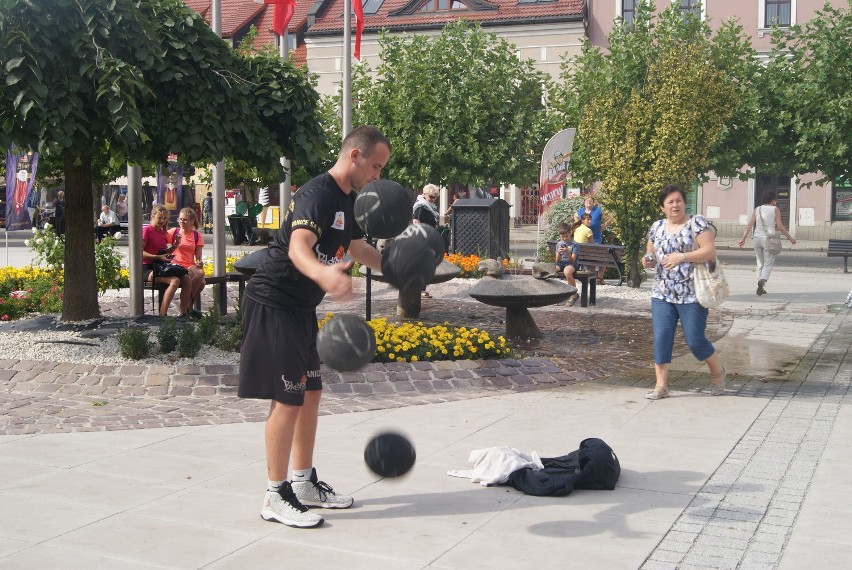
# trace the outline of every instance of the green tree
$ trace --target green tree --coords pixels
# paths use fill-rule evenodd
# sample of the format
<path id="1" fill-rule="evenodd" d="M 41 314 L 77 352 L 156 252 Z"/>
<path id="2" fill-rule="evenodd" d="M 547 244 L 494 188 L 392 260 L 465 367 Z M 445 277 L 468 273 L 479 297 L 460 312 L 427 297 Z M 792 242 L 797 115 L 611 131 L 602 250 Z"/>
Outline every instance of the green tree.
<path id="1" fill-rule="evenodd" d="M 643 2 L 638 10 L 634 29 L 618 26 L 609 37 L 609 54 L 587 46 L 571 71 L 566 68 L 561 86 L 550 101 L 567 124 L 579 126 L 570 168 L 575 179 L 586 185 L 600 179 L 604 190 L 599 199 L 604 209 L 615 215 L 615 232 L 627 249 L 629 268 L 628 284 L 639 286 L 639 262 L 650 224 L 660 216 L 656 193 L 667 183 L 680 183 L 686 190 L 712 168 L 729 175 L 740 169 L 745 156 L 757 150 L 758 140 L 737 141 L 736 130 L 758 131 L 756 100 L 753 96 L 743 103 L 741 80 L 750 85 L 752 79 L 739 77 L 734 73 L 750 73 L 753 54 L 738 28 L 731 23 L 713 40 L 708 26 L 692 15 L 682 15 L 676 3 L 656 17 Z M 740 117 L 740 123 L 732 123 L 733 116 Z"/>
<path id="2" fill-rule="evenodd" d="M 353 124 L 369 123 L 383 130 L 392 142 L 393 154 L 386 175 L 409 187 L 418 187 L 428 182 L 444 184 L 455 182 L 481 184 L 490 179 L 495 181 L 530 182 L 537 180 L 538 163 L 545 138 L 542 134 L 543 107 L 541 103 L 544 75 L 534 68 L 532 61 L 520 61 L 512 44 L 484 31 L 478 26 L 459 21 L 446 26 L 438 37 L 419 35 L 409 37 L 381 35 L 382 60 L 373 79 L 365 68 L 357 70 L 353 79 Z"/>
<path id="3" fill-rule="evenodd" d="M 319 99 L 305 72 L 270 55 L 239 56 L 215 35 L 200 17 L 178 0 L 55 0 L 48 2 L 0 0 L 0 148 L 12 143 L 44 150 L 49 147 L 62 156 L 65 183 L 67 224 L 65 258 L 66 283 L 62 319 L 81 320 L 99 317 L 92 231 L 93 160 L 107 145 L 111 156 L 141 164 L 146 161 L 163 162 L 170 151 L 180 154 L 185 162 L 214 162 L 226 156 L 248 161 L 266 173 L 279 168 L 278 157 L 283 155 L 307 162 L 313 162 L 325 141 L 316 116 Z"/>
<path id="4" fill-rule="evenodd" d="M 827 3 L 814 17 L 802 26 L 792 26 L 788 32 L 778 30 L 773 35 L 774 48 L 767 68 L 763 91 L 779 111 L 769 116 L 775 146 L 779 149 L 777 171 L 794 174 L 823 172 L 822 182 L 852 175 L 852 71 L 852 2 L 844 8 L 835 8 Z"/>

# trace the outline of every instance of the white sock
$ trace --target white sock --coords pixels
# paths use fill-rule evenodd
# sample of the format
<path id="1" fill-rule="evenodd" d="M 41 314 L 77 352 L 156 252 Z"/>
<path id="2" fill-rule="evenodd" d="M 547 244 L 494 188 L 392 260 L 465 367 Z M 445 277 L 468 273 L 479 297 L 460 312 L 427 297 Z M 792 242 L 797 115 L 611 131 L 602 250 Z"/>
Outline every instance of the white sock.
<path id="1" fill-rule="evenodd" d="M 305 482 L 310 480 L 313 472 L 313 467 L 310 468 L 292 471 L 292 482 Z"/>
<path id="2" fill-rule="evenodd" d="M 284 480 L 280 481 L 276 481 L 268 480 L 268 491 L 275 492 L 279 491 L 280 488 L 284 481 Z"/>

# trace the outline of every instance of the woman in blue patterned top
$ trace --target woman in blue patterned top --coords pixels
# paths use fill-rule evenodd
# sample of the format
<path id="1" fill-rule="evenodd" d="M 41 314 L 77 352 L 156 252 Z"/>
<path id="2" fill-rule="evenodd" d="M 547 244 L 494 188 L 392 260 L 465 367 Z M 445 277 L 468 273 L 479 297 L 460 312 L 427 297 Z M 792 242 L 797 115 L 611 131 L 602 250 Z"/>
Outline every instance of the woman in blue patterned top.
<path id="1" fill-rule="evenodd" d="M 711 395 L 723 395 L 727 374 L 720 363 L 714 348 L 705 335 L 708 310 L 700 305 L 696 299 L 693 264 L 715 260 L 714 229 L 702 215 L 690 216 L 686 214 L 685 192 L 677 185 L 667 185 L 659 193 L 659 205 L 665 217 L 653 224 L 650 230 L 643 265 L 649 269 L 656 266 L 656 274 L 652 290 L 652 323 L 654 339 L 654 355 L 656 382 L 655 389 L 646 395 L 647 399 L 656 400 L 668 397 L 668 374 L 677 324 L 680 320 L 686 342 L 694 356 L 699 360 L 706 362 L 711 372 Z"/>

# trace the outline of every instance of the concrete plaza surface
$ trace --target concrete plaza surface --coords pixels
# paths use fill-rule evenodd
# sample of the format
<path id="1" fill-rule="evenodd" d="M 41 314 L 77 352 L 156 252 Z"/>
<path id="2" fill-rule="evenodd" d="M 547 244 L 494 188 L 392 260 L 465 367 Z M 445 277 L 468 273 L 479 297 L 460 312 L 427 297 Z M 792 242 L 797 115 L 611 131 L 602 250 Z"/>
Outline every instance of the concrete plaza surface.
<path id="1" fill-rule="evenodd" d="M 242 568 L 275 566 L 322 568 L 698 568 L 832 568 L 852 565 L 852 479 L 850 380 L 852 376 L 852 318 L 842 304 L 852 280 L 835 267 L 786 265 L 781 257 L 764 297 L 756 297 L 753 267 L 732 264 L 726 268 L 732 291 L 722 310 L 732 323 L 716 346 L 731 376 L 726 397 L 706 395 L 707 374 L 689 354 L 676 358 L 672 365 L 673 397 L 653 403 L 644 399 L 653 375 L 650 369 L 552 388 L 494 390 L 488 395 L 452 401 L 321 416 L 316 461 L 320 478 L 357 499 L 353 509 L 323 512 L 327 523 L 316 529 L 295 529 L 263 521 L 258 517 L 266 481 L 262 422 L 116 431 L 0 435 L 0 568 Z M 505 486 L 487 488 L 446 474 L 449 469 L 469 468 L 468 455 L 474 449 L 504 445 L 550 457 L 573 451 L 585 437 L 600 437 L 612 446 L 621 461 L 622 475 L 615 491 L 579 491 L 562 498 L 531 497 Z M 401 430 L 415 442 L 418 459 L 413 471 L 398 479 L 379 479 L 363 466 L 363 446 L 374 433 L 386 429 Z M 564 307 L 565 311 L 588 315 L 607 310 L 603 302 L 599 308 Z M 604 299 L 611 285 L 597 291 Z"/>

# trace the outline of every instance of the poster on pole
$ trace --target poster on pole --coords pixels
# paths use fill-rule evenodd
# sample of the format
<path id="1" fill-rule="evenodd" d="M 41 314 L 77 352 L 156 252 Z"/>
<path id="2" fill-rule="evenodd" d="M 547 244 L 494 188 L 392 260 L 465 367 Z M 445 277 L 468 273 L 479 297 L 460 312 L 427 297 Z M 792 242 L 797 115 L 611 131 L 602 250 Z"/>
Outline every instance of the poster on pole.
<path id="1" fill-rule="evenodd" d="M 539 179 L 539 228 L 544 222 L 544 214 L 551 205 L 562 198 L 567 176 L 567 171 L 571 156 L 576 129 L 570 128 L 558 132 L 548 141 L 542 153 L 541 169 Z"/>
<path id="2" fill-rule="evenodd" d="M 38 153 L 24 150 L 19 150 L 12 146 L 7 150 L 6 165 L 6 200 L 5 227 L 9 230 L 27 230 L 32 228 L 32 219 L 28 206 L 30 201 L 38 163 Z"/>
<path id="3" fill-rule="evenodd" d="M 169 213 L 171 219 L 176 219 L 178 211 L 183 207 L 183 170 L 182 166 L 178 161 L 179 159 L 177 155 L 169 154 L 168 161 L 165 165 L 159 165 L 157 171 L 157 186 L 155 199 L 155 203 L 165 206 Z"/>

